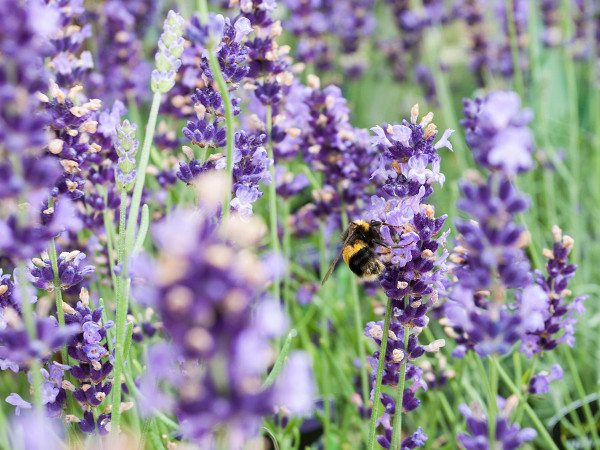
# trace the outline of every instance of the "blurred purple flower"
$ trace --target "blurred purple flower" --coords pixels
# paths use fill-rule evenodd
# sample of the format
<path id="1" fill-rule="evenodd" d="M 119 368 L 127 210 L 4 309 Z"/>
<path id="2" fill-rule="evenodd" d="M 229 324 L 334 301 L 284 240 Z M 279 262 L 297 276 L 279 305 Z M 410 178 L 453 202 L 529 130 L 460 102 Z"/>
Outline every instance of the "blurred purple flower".
<path id="1" fill-rule="evenodd" d="M 134 286 L 134 296 L 154 291 L 155 307 L 161 316 L 165 331 L 174 345 L 153 350 L 146 381 L 142 380 L 143 390 L 150 393 L 156 390 L 156 383 L 161 380 L 167 381 L 174 389 L 172 402 L 164 398 L 159 402 L 164 406 L 174 405 L 185 438 L 207 446 L 212 442 L 214 429 L 221 424 L 227 423 L 227 440 L 232 448 L 239 444 L 239 440 L 254 436 L 258 433 L 261 416 L 271 413 L 277 401 L 288 401 L 302 410 L 307 400 L 303 397 L 298 404 L 298 395 L 292 395 L 295 388 L 307 393 L 308 381 L 302 381 L 310 372 L 294 359 L 294 384 L 283 383 L 275 388 L 261 390 L 261 378 L 272 362 L 273 357 L 270 338 L 283 332 L 288 322 L 276 301 L 266 299 L 262 291 L 268 271 L 249 249 L 235 251 L 228 243 L 233 236 L 224 236 L 225 229 L 220 229 L 211 218 L 201 212 L 193 214 L 177 210 L 167 219 L 155 224 L 152 231 L 160 251 L 158 260 L 150 265 L 146 284 L 142 290 Z M 171 264 L 164 264 L 167 260 L 179 262 L 175 273 Z M 246 231 L 251 232 L 252 222 L 248 222 Z M 198 366 L 198 358 L 203 359 L 202 368 Z"/>
<path id="2" fill-rule="evenodd" d="M 551 368 L 550 374 L 544 371 L 533 377 L 531 379 L 529 387 L 529 394 L 544 394 L 549 392 L 549 386 L 551 381 L 555 380 L 559 380 L 563 378 L 563 371 L 560 365 L 554 364 Z"/>
<path id="3" fill-rule="evenodd" d="M 519 172 L 526 171 L 533 167 L 533 157 L 534 144 L 533 133 L 526 125 L 534 118 L 530 109 L 521 109 L 521 102 L 517 93 L 509 91 L 492 91 L 484 99 L 478 98 L 474 100 L 463 99 L 465 119 L 460 122 L 465 128 L 466 139 L 473 152 L 474 160 L 482 166 L 491 171 L 499 171 L 508 176 L 512 176 Z"/>
<path id="4" fill-rule="evenodd" d="M 58 450 L 64 448 L 65 432 L 59 421 L 54 420 L 45 414 L 34 409 L 32 409 L 11 420 L 9 426 L 11 431 L 7 445 L 11 448 L 28 449 L 35 449 Z"/>
<path id="5" fill-rule="evenodd" d="M 21 410 L 21 408 L 27 409 L 31 409 L 32 408 L 32 404 L 22 399 L 19 395 L 15 393 L 11 393 L 5 400 L 6 400 L 6 402 L 16 407 L 15 411 L 15 415 L 19 417 Z"/>
<path id="6" fill-rule="evenodd" d="M 285 365 L 276 383 L 274 393 L 274 401 L 277 405 L 286 407 L 293 415 L 305 416 L 309 414 L 313 411 L 317 393 L 313 378 L 310 358 L 307 354 L 301 351 L 293 351 L 288 357 Z M 291 385 L 295 388 L 290 389 Z"/>
<path id="7" fill-rule="evenodd" d="M 505 450 L 513 450 L 522 446 L 525 442 L 533 440 L 537 435 L 536 431 L 531 428 L 527 428 L 521 429 L 518 424 L 510 424 L 508 418 L 512 410 L 516 406 L 517 402 L 516 397 L 510 397 L 506 400 L 498 395 L 497 402 L 500 412 L 495 419 L 496 423 L 495 430 L 496 445 Z M 486 417 L 478 404 L 470 408 L 466 404 L 459 405 L 459 412 L 466 417 L 468 430 L 471 434 L 461 433 L 457 435 L 458 439 L 466 450 L 480 450 L 483 448 L 487 449 L 489 444 L 488 437 L 488 425 Z"/>

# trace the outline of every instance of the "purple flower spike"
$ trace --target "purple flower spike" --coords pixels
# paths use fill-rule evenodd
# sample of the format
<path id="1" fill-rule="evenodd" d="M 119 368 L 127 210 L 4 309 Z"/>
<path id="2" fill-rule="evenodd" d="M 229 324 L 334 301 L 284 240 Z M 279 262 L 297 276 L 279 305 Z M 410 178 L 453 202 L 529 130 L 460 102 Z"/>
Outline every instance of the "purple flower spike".
<path id="1" fill-rule="evenodd" d="M 540 326 L 529 330 L 523 341 L 520 350 L 530 357 L 535 353 L 554 349 L 558 344 L 563 343 L 573 347 L 575 329 L 578 319 L 585 311 L 583 301 L 588 297 L 587 295 L 579 296 L 568 303 L 567 298 L 572 294 L 568 288 L 568 281 L 574 276 L 578 265 L 568 263 L 568 256 L 574 245 L 574 239 L 567 235 L 563 235 L 562 231 L 557 225 L 552 228 L 554 239 L 553 249 L 543 249 L 543 254 L 548 260 L 546 267 L 546 276 L 541 270 L 534 270 L 535 285 L 539 286 L 548 300 L 543 308 Z"/>
<path id="2" fill-rule="evenodd" d="M 102 308 L 91 310 L 88 305 L 86 295 L 81 295 L 85 302 L 79 302 L 75 308 L 63 306 L 65 310 L 65 323 L 78 327 L 79 331 L 69 342 L 67 348 L 69 356 L 78 363 L 72 366 L 63 366 L 52 368 L 50 373 L 55 377 L 61 377 L 65 370 L 69 370 L 73 378 L 79 381 L 79 386 L 71 387 L 72 395 L 80 404 L 84 410 L 84 417 L 79 422 L 80 429 L 85 432 L 92 433 L 106 434 L 106 428 L 110 421 L 110 414 L 100 414 L 97 423 L 93 418 L 93 414 L 89 409 L 99 407 L 112 390 L 112 381 L 107 381 L 113 367 L 114 355 L 110 355 L 106 341 L 107 330 L 115 325 L 111 320 L 105 324 L 101 324 Z M 62 384 L 56 386 L 62 388 Z M 59 384 L 61 380 L 56 380 Z"/>
<path id="3" fill-rule="evenodd" d="M 434 207 L 423 202 L 433 191 L 432 184 L 436 181 L 443 182 L 443 174 L 439 173 L 441 157 L 437 154 L 437 149 L 451 146 L 447 140 L 453 130 L 447 130 L 441 140 L 434 144 L 437 133 L 435 125 L 431 123 L 433 114 L 429 113 L 418 123 L 418 104 L 411 111 L 410 121 L 404 119 L 401 125 L 387 125 L 371 128 L 375 135 L 372 139 L 373 146 L 380 151 L 378 166 L 371 176 L 381 183 L 377 191 L 378 195 L 371 197 L 371 206 L 366 215 L 368 219 L 385 223 L 381 228 L 381 235 L 388 247 L 381 247 L 381 258 L 386 270 L 379 276 L 379 281 L 391 303 L 392 313 L 388 336 L 383 336 L 384 322 L 368 322 L 364 335 L 372 338 L 380 348 L 382 339 L 387 339 L 382 385 L 398 385 L 400 380 L 400 370 L 403 363 L 407 363 L 405 377 L 407 387 L 402 394 L 401 408 L 389 397 L 384 395 L 379 399 L 385 407 L 384 415 L 380 418 L 384 431 L 377 439 L 383 447 L 390 448 L 393 433 L 389 418 L 398 412 L 409 412 L 417 408 L 421 402 L 414 394 L 420 389 L 427 390 L 427 385 L 423 378 L 423 370 L 412 363 L 426 352 L 437 352 L 446 342 L 442 339 L 423 345 L 418 344 L 418 336 L 429 321 L 426 313 L 437 302 L 439 293 L 445 293 L 445 279 L 447 251 L 443 250 L 440 256 L 435 254 L 446 245 L 446 234 L 441 232 L 447 216 L 435 217 Z M 402 443 L 402 448 L 412 449 L 425 444 L 427 438 L 420 427 L 417 432 Z M 377 350 L 369 360 L 372 368 L 371 379 L 375 383 L 377 362 L 381 354 Z M 410 329 L 411 333 L 405 348 L 404 336 Z"/>

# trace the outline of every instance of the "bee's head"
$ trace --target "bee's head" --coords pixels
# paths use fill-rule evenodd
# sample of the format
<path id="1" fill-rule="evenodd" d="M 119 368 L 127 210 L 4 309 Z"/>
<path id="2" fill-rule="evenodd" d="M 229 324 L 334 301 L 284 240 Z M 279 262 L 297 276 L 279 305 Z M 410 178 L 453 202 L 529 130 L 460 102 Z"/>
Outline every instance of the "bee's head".
<path id="1" fill-rule="evenodd" d="M 378 228 L 382 226 L 383 222 L 375 220 L 371 220 L 370 222 L 370 226 L 377 229 Z"/>

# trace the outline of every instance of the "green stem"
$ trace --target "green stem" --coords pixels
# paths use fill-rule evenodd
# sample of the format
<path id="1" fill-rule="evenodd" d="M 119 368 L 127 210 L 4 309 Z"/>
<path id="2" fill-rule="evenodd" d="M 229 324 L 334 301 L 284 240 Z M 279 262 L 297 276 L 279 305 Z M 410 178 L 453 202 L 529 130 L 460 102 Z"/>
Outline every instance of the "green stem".
<path id="1" fill-rule="evenodd" d="M 269 207 L 270 229 L 270 239 L 271 249 L 274 254 L 280 254 L 280 245 L 278 233 L 277 210 L 277 204 L 274 162 L 272 163 L 269 169 L 272 180 L 269 186 Z M 273 148 L 270 135 L 271 135 L 272 123 L 272 110 L 271 105 L 266 105 L 266 127 L 268 139 L 267 146 L 268 157 L 274 161 Z M 279 280 L 273 280 L 273 292 L 274 296 L 278 301 L 280 298 L 280 284 Z"/>
<path id="2" fill-rule="evenodd" d="M 105 304 L 104 299 L 100 298 L 98 304 L 99 302 L 99 307 L 103 308 L 102 309 L 102 320 L 103 324 L 106 324 L 108 320 L 107 310 Z M 110 332 L 110 328 L 107 332 L 106 341 L 108 346 L 109 352 L 113 353 L 112 352 L 114 347 L 112 340 L 112 335 Z"/>
<path id="3" fill-rule="evenodd" d="M 488 437 L 490 445 L 490 448 L 494 448 L 496 441 L 496 418 L 498 414 L 497 398 L 498 388 L 498 374 L 496 368 L 496 359 L 495 355 L 488 355 L 489 370 L 488 368 L 489 374 L 488 379 L 490 396 L 488 400 Z"/>
<path id="4" fill-rule="evenodd" d="M 521 376 L 517 376 L 517 380 L 525 386 L 529 386 L 529 383 L 534 373 L 538 358 L 539 358 L 539 353 L 534 354 L 531 366 L 527 372 L 524 380 Z M 521 421 L 523 414 L 523 403 L 520 403 L 517 408 L 516 414 L 515 415 L 517 422 Z M 528 403 L 527 402 L 529 395 L 529 390 L 527 389 L 524 395 L 524 403 Z M 521 356 L 518 352 L 513 355 L 513 359 L 515 360 Z"/>
<path id="5" fill-rule="evenodd" d="M 117 258 L 119 264 L 123 264 L 125 260 L 126 238 L 125 239 L 126 229 L 126 205 L 128 196 L 126 190 L 122 190 L 120 198 L 120 212 L 119 231 L 118 254 Z M 127 230 L 127 235 L 129 234 Z"/>
<path id="6" fill-rule="evenodd" d="M 114 379 L 112 394 L 113 394 L 111 426 L 111 432 L 116 436 L 118 435 L 120 426 L 120 419 L 121 393 L 122 389 L 120 381 L 126 356 L 124 349 L 126 337 L 125 334 L 126 319 L 128 308 L 128 301 L 127 290 L 128 280 L 125 268 L 127 264 L 126 257 L 126 250 L 127 246 L 126 242 L 125 233 L 129 236 L 129 230 L 125 231 L 126 217 L 127 192 L 122 189 L 121 194 L 119 236 L 118 262 L 121 266 L 121 275 L 118 280 L 118 290 L 116 302 L 116 320 L 115 333 L 116 337 L 115 354 Z M 130 214 L 130 224 L 132 216 Z"/>
<path id="7" fill-rule="evenodd" d="M 374 450 L 377 441 L 376 438 L 376 422 L 379 416 L 382 379 L 389 330 L 392 306 L 392 300 L 388 298 L 384 320 L 384 326 L 382 335 L 380 352 L 379 357 L 374 389 L 373 402 L 371 417 L 370 421 L 368 450 Z"/>
<path id="8" fill-rule="evenodd" d="M 19 278 L 19 282 L 21 290 L 21 303 L 22 315 L 30 340 L 35 342 L 37 339 L 37 331 L 34 319 L 32 305 L 29 299 L 26 286 L 26 279 L 27 281 L 25 266 L 20 266 L 18 270 L 20 274 Z M 41 393 L 41 388 L 44 381 L 40 369 L 41 368 L 40 361 L 36 358 L 32 358 L 31 361 L 29 370 L 32 374 L 33 381 L 32 385 L 33 389 L 33 402 L 36 409 L 40 412 L 42 411 L 42 406 L 41 402 L 42 398 Z"/>
<path id="9" fill-rule="evenodd" d="M 574 63 L 568 46 L 564 46 L 563 51 L 563 59 L 565 71 L 567 96 L 569 107 L 569 144 L 567 153 L 571 168 L 573 179 L 578 180 L 582 179 L 581 174 L 581 167 L 580 156 L 581 150 L 578 146 L 579 139 L 578 135 L 580 125 L 579 120 L 578 103 L 577 82 Z M 571 182 L 569 185 L 569 201 L 572 211 L 570 215 L 571 221 L 570 227 L 572 233 L 576 236 L 583 236 L 582 222 L 579 218 L 580 199 L 579 184 Z M 561 14 L 563 18 L 563 25 L 564 36 L 572 36 L 572 21 L 570 10 L 572 2 L 568 0 L 563 0 Z M 572 252 L 572 256 L 573 260 L 579 261 L 580 249 L 580 245 L 575 245 Z M 593 82 L 591 90 L 594 91 Z M 587 88 L 584 92 L 587 94 Z"/>
<path id="10" fill-rule="evenodd" d="M 444 119 L 445 125 L 455 130 L 455 133 L 452 137 L 452 142 L 456 151 L 454 153 L 460 174 L 462 173 L 469 167 L 468 160 L 470 152 L 465 140 L 462 126 L 460 126 L 455 114 L 452 102 L 452 96 L 444 72 L 439 69 L 439 49 L 443 46 L 441 24 L 435 23 L 425 37 L 425 56 L 434 79 L 434 83 Z"/>
<path id="11" fill-rule="evenodd" d="M 170 428 L 176 431 L 179 427 L 179 424 L 171 419 L 159 410 L 152 408 L 152 415 L 158 419 Z M 144 397 L 143 393 L 139 390 L 130 374 L 125 373 L 125 376 L 128 388 L 130 388 L 135 397 L 140 398 Z M 146 403 L 151 403 L 147 401 Z"/>
<path id="12" fill-rule="evenodd" d="M 152 144 L 160 105 L 161 93 L 155 92 L 153 98 L 151 108 L 145 132 L 143 145 L 141 152 L 138 156 L 138 163 L 137 174 L 129 212 L 129 217 L 125 236 L 126 242 L 125 252 L 128 253 L 133 245 L 138 216 L 141 205 L 141 198 L 145 182 L 146 172 L 149 160 L 150 150 Z M 126 276 L 126 264 L 123 265 L 123 272 Z M 120 239 L 124 236 L 119 236 Z"/>
<path id="13" fill-rule="evenodd" d="M 589 404 L 585 399 L 586 395 L 581 379 L 570 349 L 567 347 L 564 352 L 575 386 L 577 392 L 583 407 L 584 414 L 590 430 L 594 447 L 596 450 L 600 449 L 600 442 L 597 427 L 591 410 Z"/>
<path id="14" fill-rule="evenodd" d="M 532 421 L 540 436 L 545 442 L 548 449 L 558 450 L 558 448 L 554 442 L 548 431 L 533 409 L 531 407 L 524 399 L 520 390 L 514 383 L 510 377 L 499 363 L 497 359 L 492 360 L 498 371 L 499 375 L 512 392 L 518 396 L 520 402 L 524 403 L 525 411 Z"/>
<path id="15" fill-rule="evenodd" d="M 290 350 L 293 339 L 297 334 L 296 330 L 292 329 L 288 334 L 281 351 L 275 363 L 268 376 L 262 385 L 262 389 L 265 390 L 269 388 L 273 383 L 276 379 L 282 368 L 285 360 Z"/>
<path id="16" fill-rule="evenodd" d="M 330 434 L 331 407 L 330 400 L 331 388 L 330 384 L 331 380 L 329 366 L 325 351 L 321 351 L 320 366 L 320 372 L 321 384 L 324 401 L 324 407 L 323 426 L 324 432 L 325 448 L 329 448 L 330 444 L 329 440 Z M 324 299 L 327 296 L 323 295 L 320 302 L 320 321 L 320 338 L 319 343 L 322 349 L 329 347 L 329 332 L 327 328 L 328 320 L 330 316 L 327 310 L 328 305 Z M 320 265 L 321 277 L 323 277 L 327 268 L 327 245 L 325 237 L 325 225 L 321 220 L 320 224 L 319 243 Z"/>
<path id="17" fill-rule="evenodd" d="M 114 227 L 110 217 L 109 218 L 108 195 L 108 189 L 103 189 L 104 208 L 103 213 L 103 222 L 105 230 L 107 242 L 107 247 L 109 263 L 109 268 L 114 291 L 116 296 L 118 287 L 118 283 L 117 278 L 114 271 L 114 261 L 113 257 L 114 247 Z"/>
<path id="18" fill-rule="evenodd" d="M 226 149 L 227 175 L 229 180 L 232 180 L 233 168 L 234 130 L 234 120 L 233 109 L 229 93 L 229 89 L 221 71 L 218 61 L 213 51 L 217 43 L 215 41 L 213 37 L 211 37 L 209 45 L 208 59 L 210 68 L 216 82 L 224 104 L 226 127 Z M 197 5 L 200 15 L 202 23 L 208 24 L 208 10 L 206 0 L 198 0 Z M 224 218 L 228 217 L 230 212 L 231 190 L 228 190 L 223 206 L 222 213 Z"/>
<path id="19" fill-rule="evenodd" d="M 282 219 L 284 224 L 283 231 L 284 231 L 283 238 L 283 251 L 284 259 L 287 264 L 286 274 L 283 281 L 283 296 L 285 314 L 293 320 L 292 313 L 290 306 L 291 299 L 290 282 L 292 277 L 291 258 L 291 232 L 290 227 L 285 225 L 290 215 L 290 202 L 282 197 L 281 201 L 282 211 Z"/>
<path id="20" fill-rule="evenodd" d="M 138 170 L 131 202 L 128 222 L 125 230 L 126 206 L 127 193 L 122 190 L 121 199 L 119 238 L 119 263 L 121 263 L 121 275 L 118 285 L 118 290 L 116 310 L 116 344 L 114 375 L 112 421 L 111 432 L 115 437 L 119 434 L 120 424 L 121 386 L 120 379 L 123 369 L 125 356 L 123 351 L 126 339 L 125 332 L 125 324 L 128 307 L 128 262 L 127 258 L 133 245 L 138 216 L 141 204 L 141 198 L 145 182 L 146 172 L 160 105 L 161 93 L 155 92 L 153 98 L 150 112 L 145 132 L 142 149 L 138 159 Z"/>
<path id="21" fill-rule="evenodd" d="M 405 380 L 406 368 L 408 357 L 408 352 L 407 350 L 409 337 L 411 333 L 411 329 L 405 326 L 403 330 L 404 338 L 404 346 L 405 356 L 401 364 L 399 378 L 399 382 L 396 397 L 396 412 L 394 416 L 393 432 L 392 439 L 392 444 L 391 448 L 395 450 L 400 450 L 402 432 L 401 434 L 402 422 L 403 396 L 405 385 Z"/>
<path id="22" fill-rule="evenodd" d="M 51 263 L 54 276 L 55 296 L 58 323 L 60 327 L 65 327 L 65 320 L 63 308 L 63 304 L 62 291 L 60 287 L 60 281 L 58 267 L 58 257 L 54 238 L 52 237 L 49 248 L 49 256 Z M 75 412 L 73 395 L 66 395 L 66 414 L 72 414 Z M 62 363 L 65 364 L 70 365 L 70 360 L 66 345 L 63 345 L 61 349 L 61 355 Z M 72 381 L 71 378 L 70 371 L 64 375 L 68 381 Z M 71 430 L 72 426 L 68 426 L 67 429 L 69 436 L 72 434 Z"/>
<path id="23" fill-rule="evenodd" d="M 58 268 L 58 257 L 54 238 L 52 238 L 50 243 L 49 252 L 49 256 L 54 276 L 54 288 L 58 322 L 60 327 L 65 327 L 65 320 L 63 308 L 63 304 L 62 291 L 60 287 L 60 280 Z M 69 364 L 66 346 L 62 346 L 61 353 L 63 364 Z"/>
<path id="24" fill-rule="evenodd" d="M 351 287 L 351 293 L 355 334 L 358 338 L 358 347 L 357 349 L 360 360 L 360 373 L 363 398 L 363 403 L 366 409 L 369 399 L 368 374 L 366 368 L 366 356 L 365 343 L 363 337 L 363 323 L 360 305 L 360 301 L 357 283 L 355 279 L 351 277 L 350 281 Z M 348 216 L 344 207 L 342 210 L 342 225 L 345 230 L 348 226 Z"/>
<path id="25" fill-rule="evenodd" d="M 514 11 L 514 6 L 515 0 L 509 0 L 506 5 L 507 17 L 507 23 L 508 27 L 512 61 L 515 90 L 523 100 L 524 88 L 523 76 L 521 72 L 520 62 L 520 58 Z M 537 40 L 537 35 L 532 38 Z"/>

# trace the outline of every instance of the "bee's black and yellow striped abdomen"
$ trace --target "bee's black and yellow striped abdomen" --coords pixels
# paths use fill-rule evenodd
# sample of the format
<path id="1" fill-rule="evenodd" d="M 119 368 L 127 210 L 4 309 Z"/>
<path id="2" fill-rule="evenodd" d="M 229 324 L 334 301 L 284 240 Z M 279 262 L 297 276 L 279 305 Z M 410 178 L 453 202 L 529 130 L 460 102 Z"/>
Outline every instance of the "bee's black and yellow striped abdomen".
<path id="1" fill-rule="evenodd" d="M 370 263 L 376 256 L 373 250 L 368 247 L 364 247 L 359 250 L 351 257 L 347 263 L 352 272 L 361 277 L 368 274 L 366 268 L 368 268 Z M 368 275 L 372 275 L 370 272 Z"/>

